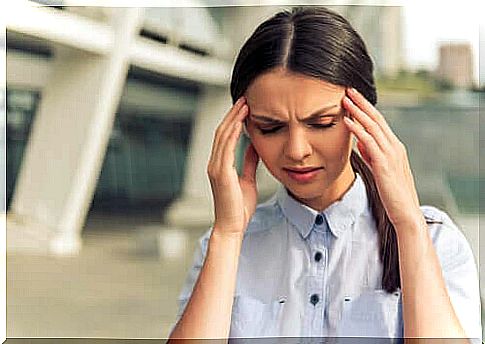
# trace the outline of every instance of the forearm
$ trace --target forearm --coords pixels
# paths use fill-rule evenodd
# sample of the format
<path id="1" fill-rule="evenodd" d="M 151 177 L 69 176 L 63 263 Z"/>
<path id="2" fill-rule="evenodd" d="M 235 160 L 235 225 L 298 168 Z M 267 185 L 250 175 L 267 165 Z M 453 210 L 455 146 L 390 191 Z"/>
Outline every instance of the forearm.
<path id="1" fill-rule="evenodd" d="M 171 335 L 170 339 L 179 338 L 228 338 L 231 320 L 231 313 L 236 282 L 238 263 L 242 240 L 242 235 L 219 235 L 214 227 L 209 243 L 206 258 L 203 265 L 189 301 L 182 316 Z"/>
<path id="2" fill-rule="evenodd" d="M 404 336 L 409 337 L 442 338 L 462 338 L 467 337 L 456 315 L 447 291 L 440 264 L 431 239 L 424 217 L 420 217 L 416 222 L 399 228 L 395 227 L 397 233 L 403 304 Z M 461 341 L 454 341 L 454 343 L 470 343 L 466 340 Z"/>

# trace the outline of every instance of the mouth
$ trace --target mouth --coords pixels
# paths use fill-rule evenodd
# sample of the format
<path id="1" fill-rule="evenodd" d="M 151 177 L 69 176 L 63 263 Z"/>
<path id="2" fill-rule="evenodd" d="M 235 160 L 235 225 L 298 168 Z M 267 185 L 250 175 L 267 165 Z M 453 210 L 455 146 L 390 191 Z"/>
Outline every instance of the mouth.
<path id="1" fill-rule="evenodd" d="M 305 168 L 284 168 L 289 177 L 297 182 L 302 183 L 307 183 L 312 181 L 320 172 L 323 168 L 324 167 L 309 167 Z"/>
<path id="2" fill-rule="evenodd" d="M 323 168 L 321 167 L 307 167 L 303 168 L 283 168 L 286 170 L 292 172 L 300 173 L 304 173 L 312 171 Z"/>

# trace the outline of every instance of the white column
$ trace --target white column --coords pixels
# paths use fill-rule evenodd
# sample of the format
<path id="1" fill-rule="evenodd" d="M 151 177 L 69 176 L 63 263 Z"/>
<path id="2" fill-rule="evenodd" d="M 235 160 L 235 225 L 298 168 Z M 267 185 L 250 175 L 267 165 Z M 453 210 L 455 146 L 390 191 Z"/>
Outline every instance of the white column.
<path id="1" fill-rule="evenodd" d="M 195 117 L 192 132 L 192 136 L 187 159 L 183 191 L 181 197 L 170 206 L 166 211 L 164 221 L 171 226 L 190 227 L 208 226 L 213 218 L 212 194 L 207 174 L 207 165 L 211 151 L 214 132 L 224 115 L 231 108 L 231 102 L 229 93 L 226 88 L 211 86 L 206 86 L 201 96 L 198 110 Z"/>
<path id="2" fill-rule="evenodd" d="M 119 100 L 126 77 L 129 63 L 128 59 L 130 47 L 139 30 L 144 10 L 136 8 L 112 8 L 110 18 L 113 35 L 113 45 L 107 55 L 98 55 L 62 47 L 58 47 L 50 78 L 42 92 L 41 101 L 33 123 L 31 133 L 26 148 L 8 218 L 9 250 L 22 249 L 32 249 L 58 254 L 76 254 L 81 246 L 80 234 L 91 202 L 104 157 Z"/>
<path id="3" fill-rule="evenodd" d="M 206 86 L 201 97 L 198 111 L 194 123 L 189 151 L 182 195 L 167 210 L 164 216 L 164 221 L 168 226 L 185 227 L 207 227 L 211 225 L 214 217 L 212 193 L 207 173 L 207 164 L 211 152 L 214 133 L 218 125 L 232 105 L 230 94 L 228 86 L 222 87 Z M 248 36 L 256 27 L 259 22 L 265 19 L 277 10 L 269 7 L 257 8 L 246 7 L 236 9 L 230 8 L 224 9 L 223 26 L 224 34 L 234 45 L 234 49 L 238 50 Z M 257 172 L 259 199 L 263 200 L 273 193 L 277 183 L 260 161 Z"/>
<path id="4" fill-rule="evenodd" d="M 400 69 L 404 67 L 403 50 L 404 52 L 403 43 L 404 39 L 403 34 L 403 7 L 397 6 L 384 6 L 379 16 L 381 18 L 380 27 L 381 43 L 379 48 L 381 55 L 381 60 L 380 58 L 381 65 L 380 67 L 385 75 L 392 76 L 396 76 Z"/>

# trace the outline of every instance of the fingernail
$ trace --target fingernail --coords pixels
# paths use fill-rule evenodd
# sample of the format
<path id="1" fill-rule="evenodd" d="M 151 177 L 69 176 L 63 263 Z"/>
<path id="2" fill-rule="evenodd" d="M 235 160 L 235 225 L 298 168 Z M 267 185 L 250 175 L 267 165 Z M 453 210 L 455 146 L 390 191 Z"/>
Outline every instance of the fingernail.
<path id="1" fill-rule="evenodd" d="M 353 88 L 350 88 L 351 93 L 356 94 L 358 93 L 356 89 L 352 87 Z"/>

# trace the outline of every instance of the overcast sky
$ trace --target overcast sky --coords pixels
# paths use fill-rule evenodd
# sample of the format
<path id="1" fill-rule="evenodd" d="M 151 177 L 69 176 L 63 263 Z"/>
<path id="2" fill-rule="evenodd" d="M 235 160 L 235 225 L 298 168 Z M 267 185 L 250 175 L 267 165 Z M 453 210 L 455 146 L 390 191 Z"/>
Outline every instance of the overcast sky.
<path id="1" fill-rule="evenodd" d="M 439 42 L 462 41 L 469 42 L 473 47 L 475 77 L 478 81 L 479 65 L 479 25 L 482 24 L 482 33 L 485 20 L 485 0 L 479 0 L 441 1 L 427 0 L 425 1 L 408 1 L 404 3 L 404 34 L 405 54 L 407 62 L 410 67 L 420 67 L 435 68 L 438 62 L 438 50 Z M 481 69 L 481 83 L 485 83 L 485 68 Z M 482 34 L 482 46 L 485 38 Z"/>
<path id="2" fill-rule="evenodd" d="M 440 42 L 463 41 L 470 42 L 473 50 L 475 78 L 478 82 L 479 72 L 481 73 L 481 84 L 485 84 L 485 0 L 338 0 L 323 0 L 321 4 L 364 4 L 376 6 L 381 5 L 396 5 L 404 7 L 404 36 L 405 56 L 408 67 L 415 68 L 423 67 L 434 70 L 438 62 L 438 48 Z M 219 6 L 241 4 L 248 5 L 275 4 L 299 4 L 320 2 L 312 0 L 188 0 L 62 0 L 70 5 L 139 6 L 197 6 L 204 5 Z M 482 24 L 482 71 L 479 70 L 479 28 Z"/>

